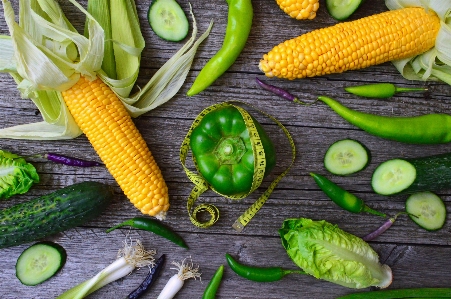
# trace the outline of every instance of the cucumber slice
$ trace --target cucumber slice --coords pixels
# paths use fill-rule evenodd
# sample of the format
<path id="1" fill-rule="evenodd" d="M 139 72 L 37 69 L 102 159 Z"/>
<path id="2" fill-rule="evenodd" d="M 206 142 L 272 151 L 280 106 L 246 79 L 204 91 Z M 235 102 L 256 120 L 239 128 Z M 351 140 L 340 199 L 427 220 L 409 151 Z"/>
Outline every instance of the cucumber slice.
<path id="1" fill-rule="evenodd" d="M 174 0 L 153 0 L 148 11 L 148 21 L 153 31 L 161 38 L 168 41 L 181 41 L 187 36 L 189 28 L 189 23 L 186 15 L 178 3 Z"/>
<path id="2" fill-rule="evenodd" d="M 432 231 L 442 228 L 445 222 L 447 214 L 445 205 L 441 198 L 435 194 L 431 192 L 426 191 L 413 194 L 407 199 L 406 204 L 406 211 L 411 219 L 421 227 L 427 230 Z"/>
<path id="3" fill-rule="evenodd" d="M 416 175 L 416 168 L 412 164 L 405 160 L 401 159 L 393 159 L 384 162 L 379 165 L 374 172 L 372 178 L 372 187 L 375 192 L 379 194 L 386 195 L 390 195 L 398 193 L 407 188 L 415 181 Z"/>
<path id="4" fill-rule="evenodd" d="M 326 0 L 326 6 L 329 13 L 334 19 L 341 21 L 345 20 L 351 16 L 363 2 L 363 0 Z"/>
<path id="5" fill-rule="evenodd" d="M 56 243 L 45 241 L 34 244 L 25 250 L 24 250 L 17 260 L 16 267 L 16 277 L 20 280 L 23 285 L 32 286 L 42 283 L 56 274 L 65 264 L 67 256 L 65 249 Z"/>
<path id="6" fill-rule="evenodd" d="M 365 168 L 369 164 L 370 158 L 370 154 L 366 147 L 358 141 L 350 139 L 344 139 L 335 142 L 330 146 L 326 152 L 324 159 L 324 165 L 327 170 L 332 173 L 338 175 L 347 175 L 355 173 Z"/>

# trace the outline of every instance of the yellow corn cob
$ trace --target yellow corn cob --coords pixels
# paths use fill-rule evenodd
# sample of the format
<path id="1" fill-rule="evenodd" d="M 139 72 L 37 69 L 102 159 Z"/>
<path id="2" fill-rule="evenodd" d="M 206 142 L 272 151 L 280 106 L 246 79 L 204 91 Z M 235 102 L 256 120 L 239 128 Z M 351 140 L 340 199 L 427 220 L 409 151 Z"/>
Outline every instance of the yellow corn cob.
<path id="1" fill-rule="evenodd" d="M 440 20 L 434 12 L 419 8 L 404 8 L 374 15 L 350 22 L 339 23 L 333 26 L 313 31 L 302 35 L 296 38 L 288 40 L 274 47 L 269 53 L 265 54 L 258 67 L 269 77 L 277 77 L 291 79 L 318 76 L 363 68 L 389 61 L 412 57 L 421 54 L 434 46 L 436 37 L 440 27 Z"/>
<path id="2" fill-rule="evenodd" d="M 82 76 L 74 86 L 62 93 L 64 100 L 76 122 L 88 138 L 97 153 L 128 198 L 142 213 L 164 219 L 169 206 L 168 189 L 159 168 L 140 133 L 135 126 L 130 116 L 122 103 L 108 86 L 99 79 L 91 81 Z"/>
<path id="3" fill-rule="evenodd" d="M 316 17 L 316 13 L 319 7 L 319 0 L 276 0 L 280 8 L 291 17 L 299 20 L 304 19 L 313 19 Z"/>

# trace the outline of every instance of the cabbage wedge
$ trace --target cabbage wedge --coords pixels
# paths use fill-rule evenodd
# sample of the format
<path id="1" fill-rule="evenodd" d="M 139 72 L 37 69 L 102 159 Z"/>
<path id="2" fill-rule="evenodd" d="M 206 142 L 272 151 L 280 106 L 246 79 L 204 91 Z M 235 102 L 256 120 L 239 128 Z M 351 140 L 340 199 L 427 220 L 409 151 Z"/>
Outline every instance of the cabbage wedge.
<path id="1" fill-rule="evenodd" d="M 197 29 L 196 21 L 192 12 L 193 24 L 192 36 L 180 50 L 160 68 L 144 87 L 140 88 L 136 94 L 130 95 L 138 77 L 141 59 L 141 54 L 145 44 L 139 25 L 139 20 L 134 0 L 88 0 L 88 5 L 86 10 L 74 0 L 69 0 L 86 18 L 84 34 L 78 33 L 64 14 L 56 0 L 19 0 L 19 22 L 15 22 L 15 13 L 9 0 L 2 0 L 5 19 L 10 31 L 10 36 L 0 36 L 0 72 L 7 72 L 14 78 L 22 97 L 31 99 L 42 114 L 43 122 L 26 124 L 0 129 L 0 138 L 30 139 L 39 140 L 53 140 L 74 138 L 83 133 L 73 119 L 61 96 L 61 92 L 69 88 L 78 81 L 81 75 L 90 78 L 98 77 L 103 81 L 116 93 L 132 116 L 136 117 L 157 107 L 172 98 L 184 83 L 199 45 L 209 35 L 213 22 L 196 41 Z"/>
<path id="2" fill-rule="evenodd" d="M 323 279 L 346 287 L 358 289 L 373 286 L 384 288 L 388 287 L 392 281 L 392 272 L 389 266 L 383 265 L 379 262 L 379 257 L 375 251 L 364 241 L 360 238 L 344 231 L 336 226 L 325 221 L 316 221 L 304 218 L 298 219 L 288 219 L 283 222 L 283 226 L 279 231 L 283 246 L 294 263 L 307 273 L 319 279 Z"/>

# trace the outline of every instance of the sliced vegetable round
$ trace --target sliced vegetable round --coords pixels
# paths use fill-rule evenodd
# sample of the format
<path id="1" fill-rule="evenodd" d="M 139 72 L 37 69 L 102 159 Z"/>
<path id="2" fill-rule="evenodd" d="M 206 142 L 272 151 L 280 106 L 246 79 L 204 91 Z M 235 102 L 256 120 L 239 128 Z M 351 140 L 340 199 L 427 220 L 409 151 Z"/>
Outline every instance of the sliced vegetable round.
<path id="1" fill-rule="evenodd" d="M 411 219 L 421 227 L 425 229 L 430 231 L 437 230 L 443 227 L 446 219 L 446 209 L 445 205 L 440 197 L 435 194 L 431 192 L 426 191 L 413 194 L 407 199 L 406 204 L 406 211 Z"/>
<path id="2" fill-rule="evenodd" d="M 415 181 L 416 175 L 416 168 L 412 164 L 405 160 L 399 159 L 393 159 L 382 163 L 377 167 L 373 174 L 372 179 L 372 188 L 376 193 L 384 195 L 388 195 L 395 194 L 402 191 L 407 188 Z"/>
<path id="3" fill-rule="evenodd" d="M 370 156 L 369 152 L 365 146 L 359 142 L 355 140 L 349 139 L 344 139 L 336 142 L 331 145 L 326 152 L 324 159 L 324 165 L 327 170 L 332 173 L 338 175 L 347 175 L 352 174 L 364 169 L 368 165 L 370 160 Z"/>
<path id="4" fill-rule="evenodd" d="M 16 267 L 16 275 L 23 285 L 33 286 L 41 283 L 47 280 L 56 274 L 65 264 L 67 256 L 65 249 L 61 246 L 52 242 L 47 241 L 37 243 L 24 250 L 17 260 Z"/>
<path id="5" fill-rule="evenodd" d="M 351 16 L 357 9 L 361 4 L 364 0 L 326 0 L 326 6 L 329 13 L 333 18 L 340 21 L 345 20 Z"/>
<path id="6" fill-rule="evenodd" d="M 186 15 L 178 3 L 174 0 L 153 0 L 148 11 L 148 21 L 153 31 L 160 37 L 168 41 L 181 41 L 187 36 L 189 28 L 189 23 Z"/>

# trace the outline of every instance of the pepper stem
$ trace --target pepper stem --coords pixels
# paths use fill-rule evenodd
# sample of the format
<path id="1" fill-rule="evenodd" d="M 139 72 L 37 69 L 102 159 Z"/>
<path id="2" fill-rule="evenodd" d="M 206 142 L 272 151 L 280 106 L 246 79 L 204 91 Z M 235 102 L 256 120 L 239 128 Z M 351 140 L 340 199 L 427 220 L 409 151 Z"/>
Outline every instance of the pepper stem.
<path id="1" fill-rule="evenodd" d="M 366 205 L 365 205 L 363 209 L 363 211 L 368 213 L 382 217 L 386 218 L 386 214 L 380 212 L 373 209 L 372 209 Z"/>
<path id="2" fill-rule="evenodd" d="M 417 92 L 422 91 L 426 91 L 429 89 L 425 88 L 409 88 L 399 87 L 395 87 L 395 91 L 396 93 L 401 92 L 409 92 L 414 91 L 412 92 L 419 91 Z"/>
<path id="3" fill-rule="evenodd" d="M 292 270 L 282 269 L 282 276 L 284 276 L 290 274 L 300 274 L 307 275 L 307 273 L 305 271 L 301 270 Z"/>

